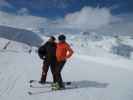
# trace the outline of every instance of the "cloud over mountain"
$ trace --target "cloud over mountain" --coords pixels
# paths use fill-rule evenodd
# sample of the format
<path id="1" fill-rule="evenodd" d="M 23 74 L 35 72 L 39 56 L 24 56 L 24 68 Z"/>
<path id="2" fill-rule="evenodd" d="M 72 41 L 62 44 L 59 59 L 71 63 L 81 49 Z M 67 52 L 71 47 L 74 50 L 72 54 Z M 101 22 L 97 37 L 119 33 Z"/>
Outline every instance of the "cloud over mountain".
<path id="1" fill-rule="evenodd" d="M 130 33 L 132 32 L 132 28 L 131 27 L 133 24 L 132 15 L 127 14 L 127 16 L 126 17 L 113 15 L 110 10 L 109 8 L 102 8 L 96 7 L 98 8 L 91 7 L 87 6 L 89 7 L 84 7 L 80 10 L 75 12 L 66 14 L 64 17 L 57 18 L 55 19 L 51 19 L 47 17 L 39 17 L 31 15 L 28 9 L 27 8 L 23 8 L 18 11 L 17 14 L 13 14 L 1 11 L 0 12 L 0 25 L 8 26 L 18 28 L 31 30 L 35 32 L 37 32 L 41 29 L 42 30 L 48 30 L 46 29 L 52 30 L 49 28 L 52 28 L 54 30 L 59 29 L 63 30 L 64 29 L 70 29 L 86 31 L 91 30 L 96 30 L 100 31 L 102 30 L 106 32 L 113 32 L 111 31 L 122 33 L 120 32 L 126 33 Z M 41 31 L 42 34 L 45 31 Z"/>
<path id="2" fill-rule="evenodd" d="M 107 25 L 113 22 L 114 20 L 117 21 L 117 18 L 111 14 L 110 9 L 106 8 L 95 8 L 89 7 L 85 7 L 83 8 L 79 11 L 72 13 L 67 14 L 64 18 L 65 19 L 63 19 L 59 21 L 59 25 L 60 27 L 71 28 L 79 29 L 83 30 L 92 29 L 96 29 Z"/>

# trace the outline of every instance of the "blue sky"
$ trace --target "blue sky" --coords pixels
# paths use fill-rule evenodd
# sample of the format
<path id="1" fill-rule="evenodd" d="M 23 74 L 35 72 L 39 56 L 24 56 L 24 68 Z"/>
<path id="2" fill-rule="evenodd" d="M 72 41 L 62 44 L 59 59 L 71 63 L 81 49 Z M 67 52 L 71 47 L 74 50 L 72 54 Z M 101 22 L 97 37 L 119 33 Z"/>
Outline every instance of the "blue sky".
<path id="1" fill-rule="evenodd" d="M 133 8 L 132 3 L 133 5 L 133 0 L 2 0 L 1 1 L 9 4 L 5 6 L 3 6 L 0 4 L 2 6 L 1 9 L 2 10 L 10 12 L 16 12 L 22 8 L 26 8 L 30 14 L 37 16 L 50 17 L 48 18 L 64 17 L 66 14 L 75 12 L 80 10 L 84 7 L 86 6 L 93 7 L 103 7 L 110 8 L 112 14 L 118 14 L 133 13 Z"/>

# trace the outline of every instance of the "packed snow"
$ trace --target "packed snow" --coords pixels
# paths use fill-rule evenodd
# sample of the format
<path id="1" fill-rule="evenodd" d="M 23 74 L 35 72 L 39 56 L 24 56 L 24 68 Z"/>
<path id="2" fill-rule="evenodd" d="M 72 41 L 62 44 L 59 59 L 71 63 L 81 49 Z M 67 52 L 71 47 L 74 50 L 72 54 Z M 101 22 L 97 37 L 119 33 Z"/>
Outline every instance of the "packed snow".
<path id="1" fill-rule="evenodd" d="M 41 75 L 42 64 L 42 60 L 40 60 L 36 52 L 35 53 L 36 48 L 32 49 L 31 53 L 27 52 L 32 48 L 25 44 L 1 38 L 0 39 L 0 95 L 0 100 L 74 100 L 72 99 L 81 100 L 133 100 L 133 86 L 132 88 L 133 80 L 133 63 L 132 59 L 130 59 L 120 56 L 116 55 L 111 52 L 113 45 L 117 45 L 115 38 L 103 37 L 103 39 L 95 41 L 89 40 L 84 40 L 86 36 L 81 37 L 80 35 L 72 35 L 68 40 L 75 52 L 71 59 L 69 59 L 64 68 L 62 72 L 63 77 L 64 81 L 70 81 L 75 82 L 78 88 L 69 90 L 58 91 L 52 92 L 45 92 L 48 88 L 38 88 L 34 89 L 29 87 L 29 80 L 39 80 Z M 41 93 L 34 95 L 28 95 L 28 91 L 41 92 Z M 50 70 L 47 79 L 48 81 L 52 81 L 52 76 Z M 128 40 L 128 44 L 131 44 L 132 40 Z M 8 48 L 3 49 L 6 44 Z M 12 50 L 18 51 L 13 53 Z M 44 37 L 46 42 L 47 37 Z"/>

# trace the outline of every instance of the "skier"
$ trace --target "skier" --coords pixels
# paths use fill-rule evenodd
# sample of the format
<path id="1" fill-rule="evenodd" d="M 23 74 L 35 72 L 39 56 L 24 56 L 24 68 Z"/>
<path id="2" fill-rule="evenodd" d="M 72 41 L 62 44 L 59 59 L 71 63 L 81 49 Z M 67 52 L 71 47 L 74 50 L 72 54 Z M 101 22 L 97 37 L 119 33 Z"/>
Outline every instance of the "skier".
<path id="1" fill-rule="evenodd" d="M 54 80 L 56 81 L 52 88 L 53 90 L 64 89 L 65 87 L 63 83 L 62 76 L 61 77 L 61 72 L 67 60 L 67 59 L 71 57 L 73 53 L 73 51 L 69 44 L 66 42 L 66 38 L 65 35 L 61 35 L 58 37 L 59 43 L 57 43 L 56 54 L 57 64 L 56 62 L 56 67 L 55 71 L 56 69 L 55 76 L 56 79 Z"/>
<path id="2" fill-rule="evenodd" d="M 56 58 L 56 46 L 55 37 L 53 36 L 51 36 L 45 44 L 41 46 L 38 50 L 39 57 L 43 60 L 42 75 L 40 80 L 39 83 L 43 84 L 47 83 L 46 82 L 47 73 L 49 68 L 50 67 L 53 77 L 53 82 L 55 82 L 55 76 L 54 72 L 55 72 Z"/>

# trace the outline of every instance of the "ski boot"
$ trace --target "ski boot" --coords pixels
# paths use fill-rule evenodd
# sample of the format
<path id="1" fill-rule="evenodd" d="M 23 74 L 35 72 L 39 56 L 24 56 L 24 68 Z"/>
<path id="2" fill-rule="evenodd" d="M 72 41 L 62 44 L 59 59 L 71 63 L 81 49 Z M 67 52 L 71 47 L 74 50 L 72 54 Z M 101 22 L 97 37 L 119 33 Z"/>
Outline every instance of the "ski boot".
<path id="1" fill-rule="evenodd" d="M 60 87 L 58 82 L 55 82 L 54 84 L 53 82 L 51 86 L 53 91 L 60 90 Z"/>
<path id="2" fill-rule="evenodd" d="M 46 82 L 47 81 L 40 80 L 39 83 L 41 84 L 45 84 Z"/>

